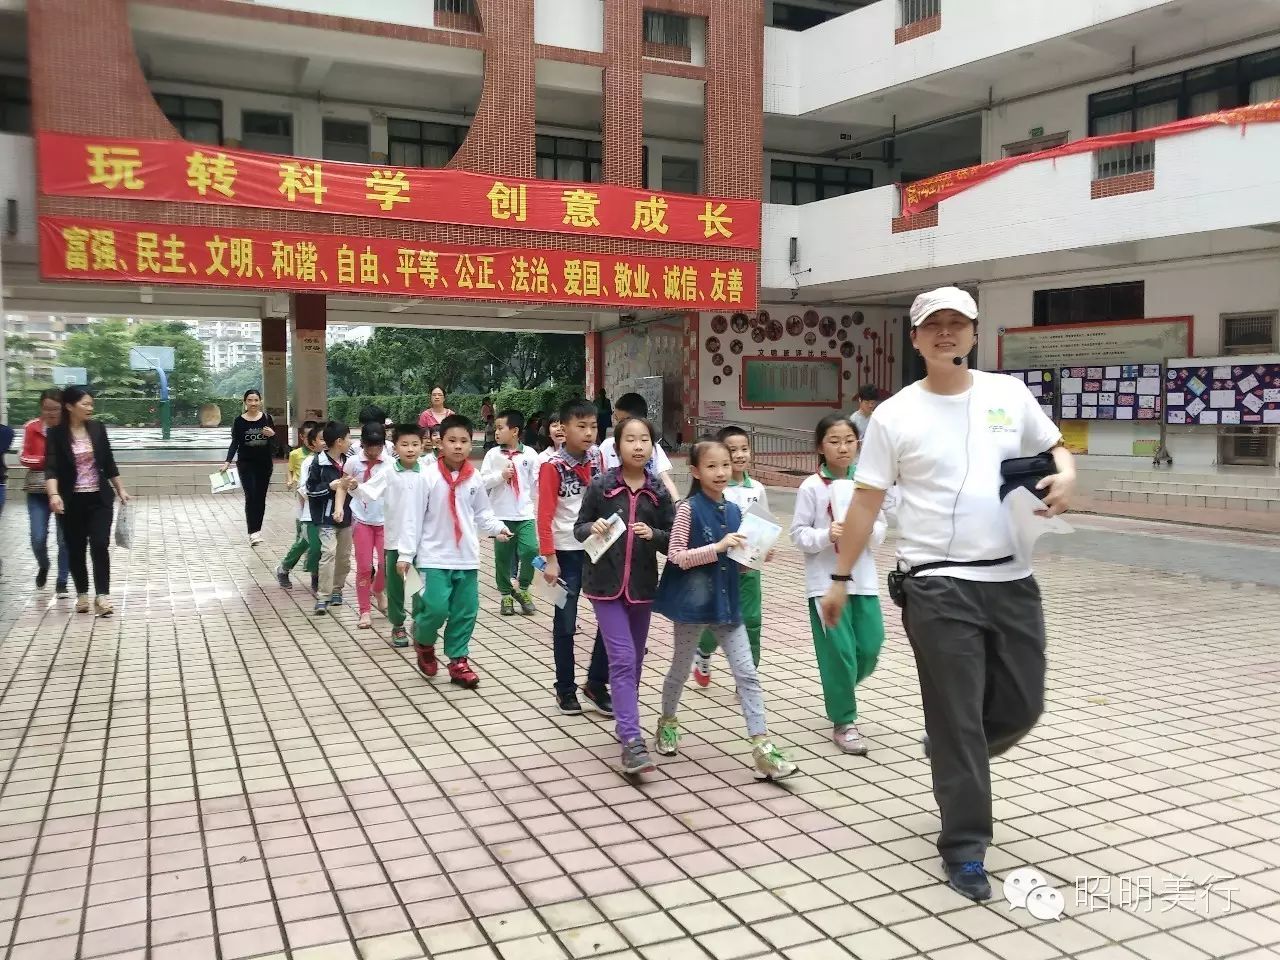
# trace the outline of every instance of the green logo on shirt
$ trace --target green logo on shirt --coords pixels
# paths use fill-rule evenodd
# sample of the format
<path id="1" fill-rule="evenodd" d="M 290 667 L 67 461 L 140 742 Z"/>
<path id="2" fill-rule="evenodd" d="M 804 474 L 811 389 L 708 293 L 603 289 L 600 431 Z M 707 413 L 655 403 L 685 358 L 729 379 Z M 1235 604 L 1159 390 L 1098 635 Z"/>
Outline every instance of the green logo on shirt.
<path id="1" fill-rule="evenodd" d="M 1014 432 L 1016 428 L 1012 419 L 1003 408 L 996 408 L 987 410 L 987 422 L 989 430 L 993 432 Z"/>

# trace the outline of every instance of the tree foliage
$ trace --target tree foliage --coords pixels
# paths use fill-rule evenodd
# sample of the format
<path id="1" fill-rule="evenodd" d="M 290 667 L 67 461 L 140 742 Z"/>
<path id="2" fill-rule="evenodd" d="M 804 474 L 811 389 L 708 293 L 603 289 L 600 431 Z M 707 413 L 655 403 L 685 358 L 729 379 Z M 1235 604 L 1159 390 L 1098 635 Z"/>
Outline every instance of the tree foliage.
<path id="1" fill-rule="evenodd" d="M 130 369 L 129 348 L 135 344 L 125 320 L 115 318 L 89 324 L 73 333 L 67 340 L 59 357 L 61 366 L 85 368 L 90 386 L 103 396 L 128 397 L 141 395 L 142 379 L 138 373 Z"/>
<path id="2" fill-rule="evenodd" d="M 198 404 L 209 398 L 211 384 L 205 361 L 203 346 L 189 331 L 188 327 L 180 321 L 162 321 L 139 324 L 131 329 L 133 346 L 171 346 L 175 352 L 175 368 L 168 373 L 171 398 L 176 402 L 184 404 Z M 146 396 L 159 397 L 159 378 L 153 373 L 141 373 L 144 380 L 143 391 Z"/>

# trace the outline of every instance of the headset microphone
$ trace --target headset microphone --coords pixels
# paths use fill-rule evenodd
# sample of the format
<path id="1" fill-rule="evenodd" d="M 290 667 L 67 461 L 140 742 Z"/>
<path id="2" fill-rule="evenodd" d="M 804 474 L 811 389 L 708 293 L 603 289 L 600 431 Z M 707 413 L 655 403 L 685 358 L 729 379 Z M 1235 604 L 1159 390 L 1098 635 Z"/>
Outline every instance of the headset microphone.
<path id="1" fill-rule="evenodd" d="M 961 366 L 964 364 L 964 360 L 961 356 L 956 356 L 952 358 L 952 363 L 956 366 Z"/>

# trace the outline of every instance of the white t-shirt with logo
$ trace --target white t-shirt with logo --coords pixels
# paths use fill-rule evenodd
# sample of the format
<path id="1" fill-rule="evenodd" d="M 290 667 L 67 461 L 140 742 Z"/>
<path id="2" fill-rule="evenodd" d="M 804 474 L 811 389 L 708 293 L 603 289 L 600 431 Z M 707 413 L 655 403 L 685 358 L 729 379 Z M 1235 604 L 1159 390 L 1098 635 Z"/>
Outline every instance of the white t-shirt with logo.
<path id="1" fill-rule="evenodd" d="M 660 446 L 655 446 L 651 457 L 646 464 L 646 471 L 655 478 L 672 470 L 672 465 L 668 456 Z M 611 435 L 599 445 L 602 470 L 606 471 L 620 466 L 620 459 L 617 453 L 615 440 Z"/>
<path id="2" fill-rule="evenodd" d="M 946 396 L 931 393 L 917 382 L 877 406 L 859 455 L 856 478 L 859 485 L 886 490 L 898 484 L 899 559 L 910 566 L 946 559 L 964 561 L 996 559 L 1015 554 L 1000 501 L 1002 460 L 1030 456 L 1049 450 L 1061 440 L 1061 434 L 1022 381 L 1006 375 L 972 370 L 972 387 L 962 395 Z M 996 567 L 945 567 L 923 573 L 987 582 L 1006 582 L 1030 576 L 1030 565 L 1015 561 Z"/>

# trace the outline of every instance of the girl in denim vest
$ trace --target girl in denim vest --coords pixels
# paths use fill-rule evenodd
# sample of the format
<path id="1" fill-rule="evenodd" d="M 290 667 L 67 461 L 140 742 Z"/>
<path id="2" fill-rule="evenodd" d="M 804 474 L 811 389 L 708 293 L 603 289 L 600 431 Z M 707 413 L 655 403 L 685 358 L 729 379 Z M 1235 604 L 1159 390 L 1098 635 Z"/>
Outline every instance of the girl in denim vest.
<path id="1" fill-rule="evenodd" d="M 674 648 L 671 666 L 664 683 L 662 709 L 657 732 L 656 751 L 663 756 L 677 755 L 680 732 L 676 712 L 704 629 L 711 633 L 723 649 L 736 682 L 738 697 L 753 747 L 753 760 L 760 777 L 777 780 L 797 772 L 795 764 L 785 758 L 768 734 L 762 690 L 752 656 L 739 601 L 740 567 L 726 553 L 745 542 L 737 532 L 741 521 L 741 510 L 723 495 L 732 473 L 729 450 L 719 441 L 702 441 L 694 445 L 688 457 L 693 480 L 689 497 L 678 504 L 669 539 L 668 560 L 659 583 L 655 609 L 673 622 Z"/>

